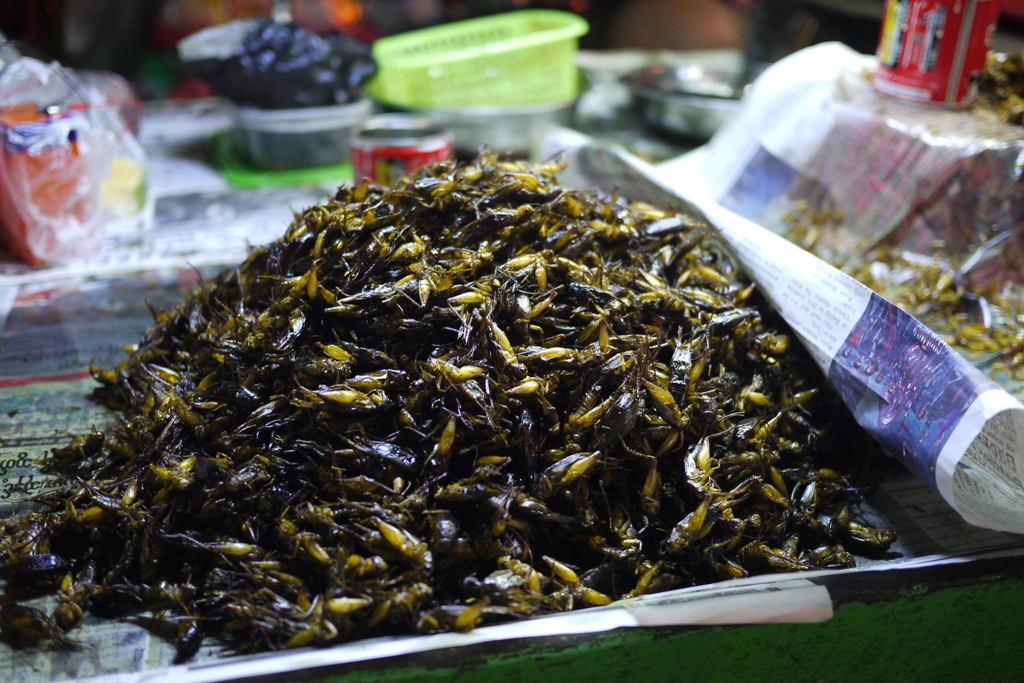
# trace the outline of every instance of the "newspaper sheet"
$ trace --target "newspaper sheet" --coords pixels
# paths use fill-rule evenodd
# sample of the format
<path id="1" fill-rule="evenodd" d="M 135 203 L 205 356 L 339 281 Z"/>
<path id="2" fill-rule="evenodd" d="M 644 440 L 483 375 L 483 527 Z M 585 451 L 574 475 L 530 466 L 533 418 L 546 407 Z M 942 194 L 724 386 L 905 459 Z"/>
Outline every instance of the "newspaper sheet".
<path id="1" fill-rule="evenodd" d="M 294 211 L 327 195 L 325 188 L 294 188 L 256 193 L 203 184 L 214 171 L 200 159 L 184 160 L 160 145 L 173 144 L 179 151 L 192 144 L 186 130 L 208 131 L 213 124 L 195 121 L 195 109 L 183 109 L 176 128 L 173 111 L 159 111 L 160 134 L 149 137 L 151 160 L 165 153 L 169 167 L 193 176 L 154 187 L 153 223 L 143 232 L 109 235 L 109 250 L 90 262 L 46 269 L 28 269 L 13 263 L 0 265 L 0 515 L 28 510 L 27 495 L 44 490 L 49 483 L 33 463 L 76 433 L 107 427 L 113 416 L 90 398 L 96 383 L 89 377 L 88 365 L 110 366 L 123 358 L 122 346 L 136 342 L 153 318 L 149 308 L 166 308 L 183 298 L 199 281 L 243 258 L 249 246 L 280 236 Z M 817 579 L 837 572 L 761 577 L 670 592 L 602 608 L 480 629 L 471 633 L 371 640 L 322 649 L 269 654 L 257 657 L 224 657 L 214 648 L 204 647 L 190 664 L 173 666 L 173 637 L 153 615 L 143 614 L 118 622 L 91 616 L 71 635 L 88 645 L 82 652 L 14 650 L 0 642 L 0 677 L 29 683 L 86 678 L 121 683 L 148 681 L 222 681 L 322 667 L 338 667 L 359 661 L 495 641 L 668 624 L 721 624 L 815 621 L 831 618 L 833 606 L 827 590 Z M 897 529 L 900 537 L 886 556 L 873 562 L 859 558 L 856 571 L 882 571 L 959 562 L 996 553 L 1024 554 L 1024 538 L 969 526 L 933 490 L 911 475 L 886 481 L 861 512 L 868 523 Z M 42 598 L 30 604 L 48 612 L 55 606 L 53 598 Z M 854 290 L 842 295 L 862 306 Z M 218 111 L 205 105 L 198 113 Z M 620 186 L 624 179 L 607 179 Z"/>
<path id="2" fill-rule="evenodd" d="M 970 524 L 1013 533 L 1024 533 L 1024 406 L 914 318 L 852 278 L 791 243 L 703 196 L 663 184 L 652 167 L 636 157 L 573 134 L 555 134 L 544 143 L 548 153 L 565 152 L 569 159 L 569 183 L 620 191 L 626 196 L 663 205 L 683 205 L 702 213 L 731 247 L 739 261 L 806 346 L 861 424 L 893 455 L 944 497 Z"/>
<path id="3" fill-rule="evenodd" d="M 751 87 L 736 118 L 721 129 L 710 142 L 691 190 L 775 232 L 784 230 L 788 213 L 800 203 L 840 210 L 845 219 L 817 239 L 815 250 L 834 261 L 852 260 L 879 243 L 923 256 L 933 254 L 939 240 L 952 253 L 985 255 L 970 271 L 975 281 L 1020 281 L 1024 275 L 1024 226 L 1021 211 L 1021 164 L 1024 159 L 1024 134 L 1020 126 L 1004 123 L 983 107 L 953 109 L 902 103 L 874 92 L 870 77 L 878 61 L 838 43 L 825 43 L 798 52 L 771 66 Z"/>

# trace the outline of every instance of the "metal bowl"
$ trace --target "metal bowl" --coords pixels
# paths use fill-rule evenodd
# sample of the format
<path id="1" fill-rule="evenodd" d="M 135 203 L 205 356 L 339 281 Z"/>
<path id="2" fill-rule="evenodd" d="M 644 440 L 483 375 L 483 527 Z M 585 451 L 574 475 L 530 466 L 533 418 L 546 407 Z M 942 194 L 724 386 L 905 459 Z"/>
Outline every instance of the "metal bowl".
<path id="1" fill-rule="evenodd" d="M 533 146 L 550 127 L 572 125 L 575 102 L 556 102 L 539 104 L 511 106 L 472 106 L 448 109 L 434 108 L 402 108 L 402 110 L 421 115 L 453 132 L 455 152 L 460 155 L 475 156 L 483 146 L 496 153 L 514 156 L 528 156 Z"/>
<path id="2" fill-rule="evenodd" d="M 664 63 L 655 63 L 626 76 L 623 80 L 631 92 L 635 109 L 645 124 L 657 132 L 673 137 L 705 140 L 711 137 L 717 129 L 735 117 L 741 107 L 733 85 L 738 75 L 733 71 L 709 69 L 698 64 L 669 65 Z"/>

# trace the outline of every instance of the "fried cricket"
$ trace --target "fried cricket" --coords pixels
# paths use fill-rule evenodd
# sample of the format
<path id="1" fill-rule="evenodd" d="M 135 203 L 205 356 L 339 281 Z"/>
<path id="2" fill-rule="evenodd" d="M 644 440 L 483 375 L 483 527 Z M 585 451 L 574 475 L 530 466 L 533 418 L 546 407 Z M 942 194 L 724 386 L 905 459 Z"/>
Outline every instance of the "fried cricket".
<path id="1" fill-rule="evenodd" d="M 95 371 L 101 401 L 121 412 L 109 433 L 84 435 L 51 455 L 44 465 L 60 484 L 38 498 L 47 510 L 3 521 L 0 544 L 9 597 L 47 585 L 61 601 L 54 616 L 11 608 L 2 618 L 9 641 L 49 639 L 63 647 L 87 610 L 126 614 L 145 610 L 176 624 L 179 659 L 188 659 L 208 635 L 241 652 L 329 643 L 374 635 L 470 629 L 480 624 L 609 603 L 614 599 L 759 573 L 853 566 L 852 552 L 883 552 L 894 534 L 868 527 L 855 513 L 864 490 L 852 475 L 862 456 L 853 420 L 820 389 L 820 373 L 735 270 L 715 235 L 695 219 L 593 192 L 562 190 L 554 180 L 555 164 L 534 167 L 483 156 L 469 165 L 439 164 L 393 190 L 364 184 L 340 189 L 334 200 L 301 213 L 282 239 L 255 251 L 238 269 L 224 272 L 174 309 L 163 313 L 123 364 Z"/>

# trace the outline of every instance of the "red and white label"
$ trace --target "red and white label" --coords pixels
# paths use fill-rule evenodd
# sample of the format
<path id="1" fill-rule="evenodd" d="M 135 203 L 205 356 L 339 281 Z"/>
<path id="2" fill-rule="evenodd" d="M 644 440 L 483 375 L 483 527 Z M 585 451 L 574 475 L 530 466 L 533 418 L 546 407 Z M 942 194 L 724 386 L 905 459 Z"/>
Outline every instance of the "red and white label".
<path id="1" fill-rule="evenodd" d="M 874 79 L 874 87 L 883 94 L 904 100 L 933 104 L 958 105 L 972 99 L 971 76 L 983 69 L 998 18 L 1001 0 L 887 0 L 878 49 L 879 66 Z"/>
<path id="2" fill-rule="evenodd" d="M 389 146 L 385 143 L 380 146 L 353 143 L 351 154 L 356 181 L 368 178 L 382 185 L 395 185 L 401 177 L 410 175 L 415 169 L 444 160 L 452 154 L 453 148 L 450 137 L 444 137 L 427 143 L 413 146 Z"/>

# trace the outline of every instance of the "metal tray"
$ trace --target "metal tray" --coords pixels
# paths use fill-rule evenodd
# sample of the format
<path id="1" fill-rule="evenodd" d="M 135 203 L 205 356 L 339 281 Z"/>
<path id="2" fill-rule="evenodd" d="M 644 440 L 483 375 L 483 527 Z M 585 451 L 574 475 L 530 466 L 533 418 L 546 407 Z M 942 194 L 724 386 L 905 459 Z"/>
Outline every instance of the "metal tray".
<path id="1" fill-rule="evenodd" d="M 696 63 L 672 64 L 657 62 L 625 76 L 623 81 L 630 90 L 635 110 L 644 123 L 656 132 L 670 136 L 704 140 L 710 138 L 717 129 L 732 119 L 739 111 L 740 105 L 732 85 L 738 76 L 737 72 L 718 67 L 709 67 Z"/>

